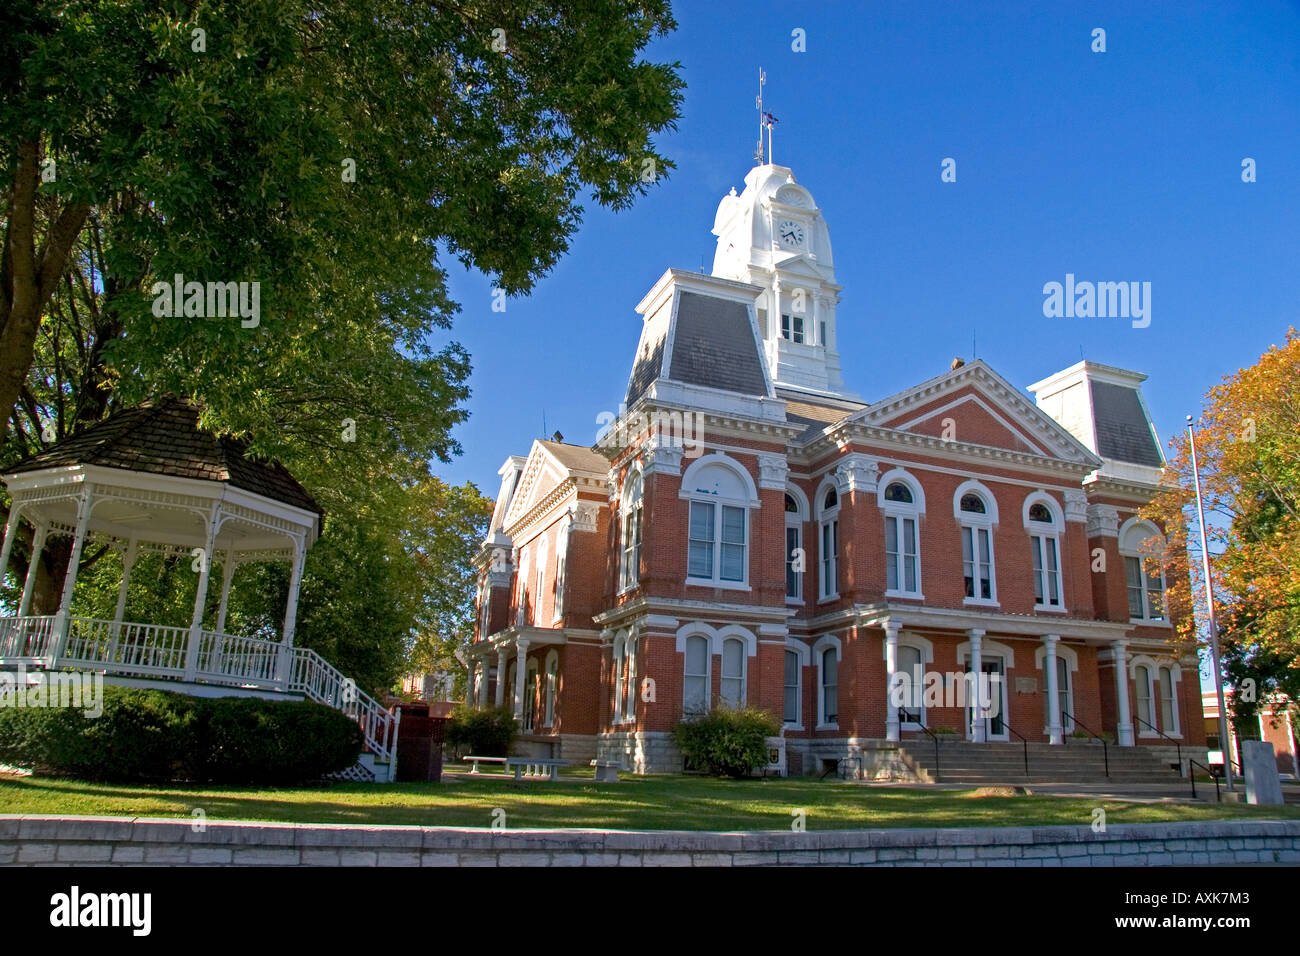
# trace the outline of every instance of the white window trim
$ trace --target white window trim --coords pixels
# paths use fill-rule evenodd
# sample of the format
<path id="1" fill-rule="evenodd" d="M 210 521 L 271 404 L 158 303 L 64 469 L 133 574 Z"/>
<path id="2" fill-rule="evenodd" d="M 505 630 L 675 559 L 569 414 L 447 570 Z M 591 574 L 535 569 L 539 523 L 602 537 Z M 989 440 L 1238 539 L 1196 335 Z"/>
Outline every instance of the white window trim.
<path id="1" fill-rule="evenodd" d="M 795 485 L 787 485 L 785 493 L 795 501 L 798 511 L 793 513 L 784 510 L 784 498 L 783 502 L 783 510 L 786 531 L 792 528 L 798 529 L 798 547 L 804 550 L 805 570 L 798 573 L 797 596 L 785 595 L 785 604 L 795 606 L 803 606 L 806 583 L 807 550 L 805 539 L 805 527 L 809 511 L 807 502 L 802 493 Z M 788 549 L 787 543 L 783 539 L 783 548 Z M 791 557 L 787 552 L 786 561 Z"/>
<path id="2" fill-rule="evenodd" d="M 921 543 L 921 520 L 925 513 L 925 499 L 921 483 L 902 467 L 896 467 L 881 475 L 877 483 L 877 505 L 882 514 L 882 525 L 890 516 L 899 519 L 911 518 L 915 520 L 916 538 L 916 592 L 885 587 L 885 597 L 896 597 L 915 600 L 924 600 L 922 577 L 923 558 Z M 885 500 L 885 491 L 895 481 L 905 484 L 913 494 L 913 502 L 909 504 Z M 888 562 L 886 543 L 884 539 L 880 542 L 887 566 Z M 905 580 L 901 565 L 898 569 L 900 583 Z M 888 568 L 886 567 L 886 586 L 888 581 Z M 899 529 L 901 535 L 902 526 L 900 522 Z"/>
<path id="3" fill-rule="evenodd" d="M 897 644 L 897 648 L 908 647 L 916 649 L 920 652 L 920 659 L 924 670 L 926 665 L 932 665 L 934 659 L 932 642 L 922 636 L 908 632 L 900 632 Z M 922 719 L 921 723 L 900 720 L 900 730 L 920 730 L 924 726 L 929 726 L 925 722 L 927 708 L 922 704 L 920 708 Z M 887 642 L 882 640 L 882 658 L 887 658 Z"/>
<path id="4" fill-rule="evenodd" d="M 1067 673 L 1071 675 L 1067 692 L 1068 697 L 1066 709 L 1072 718 L 1076 712 L 1074 692 L 1076 681 L 1073 675 L 1080 671 L 1077 650 L 1058 642 L 1056 648 L 1056 658 L 1067 661 Z M 1041 645 L 1035 650 L 1034 661 L 1035 668 L 1043 673 L 1042 692 L 1045 698 L 1048 693 L 1045 667 L 1046 647 Z M 1062 727 L 1062 734 L 1072 734 L 1076 728 L 1074 720 L 1070 719 Z M 1050 735 L 1050 726 L 1044 725 L 1043 735 Z M 1058 686 L 1058 704 L 1061 690 Z"/>
<path id="5" fill-rule="evenodd" d="M 1171 711 L 1173 719 L 1173 728 L 1161 728 L 1169 737 L 1182 739 L 1180 710 L 1181 668 L 1177 663 L 1165 663 L 1158 667 L 1156 675 L 1157 685 L 1159 681 L 1159 674 L 1161 670 L 1168 670 L 1170 674 L 1171 704 Z M 1163 714 L 1158 722 L 1163 724 Z"/>
<path id="6" fill-rule="evenodd" d="M 737 460 L 721 452 L 715 452 L 695 459 L 683 474 L 679 498 L 687 501 L 687 568 L 685 582 L 688 585 L 747 591 L 752 590 L 750 583 L 751 551 L 754 537 L 752 511 L 760 506 L 757 490 L 751 475 Z M 712 576 L 708 578 L 691 576 L 689 562 L 689 502 L 715 504 Z M 722 564 L 722 506 L 744 508 L 745 525 L 744 559 L 741 581 L 722 580 L 721 576 Z M 693 489 L 697 474 L 713 465 L 720 465 L 728 469 L 741 481 L 745 497 L 739 498 L 727 497 Z"/>
<path id="7" fill-rule="evenodd" d="M 818 486 L 815 496 L 817 512 L 816 526 L 817 530 L 818 590 L 816 604 L 836 602 L 840 597 L 838 590 L 839 576 L 838 518 L 843 504 L 843 493 L 839 484 L 828 474 Z M 825 527 L 835 523 L 834 535 L 836 542 L 836 550 L 831 559 L 831 573 L 826 575 L 823 543 L 825 539 Z M 824 506 L 826 494 L 832 489 L 836 490 L 836 505 L 830 508 Z M 833 586 L 833 590 L 827 594 L 825 587 L 828 577 Z"/>
<path id="8" fill-rule="evenodd" d="M 546 656 L 545 661 L 545 685 L 543 691 L 543 728 L 550 728 L 554 726 L 554 721 L 558 699 L 558 654 L 557 650 L 550 650 Z"/>
<path id="9" fill-rule="evenodd" d="M 556 573 L 553 600 L 554 609 L 553 622 L 558 623 L 562 620 L 563 616 L 565 578 L 567 571 L 567 554 L 570 531 L 567 521 L 561 528 L 557 535 L 556 558 Z"/>
<path id="10" fill-rule="evenodd" d="M 803 690 L 804 669 L 810 666 L 811 652 L 809 646 L 803 641 L 796 638 L 787 637 L 785 641 L 785 651 L 796 653 L 800 659 L 797 689 L 797 719 L 794 723 L 783 721 L 783 725 L 786 730 L 797 731 L 804 731 L 803 717 L 805 704 Z M 784 692 L 784 655 L 783 657 L 783 694 Z"/>
<path id="11" fill-rule="evenodd" d="M 1138 559 L 1144 616 L 1139 618 L 1129 617 L 1129 623 L 1160 627 L 1172 627 L 1168 611 L 1168 587 L 1163 550 L 1159 552 L 1143 552 L 1124 547 L 1125 538 L 1134 527 L 1140 526 L 1149 530 L 1147 537 L 1159 537 L 1164 540 L 1164 536 L 1152 523 L 1134 516 L 1126 520 L 1120 527 L 1118 538 L 1121 561 L 1125 566 L 1123 570 L 1125 577 L 1125 603 L 1128 599 L 1127 568 L 1125 559 L 1130 557 Z M 1150 607 L 1149 592 L 1147 587 L 1146 560 L 1154 560 L 1159 561 L 1162 599 L 1165 601 L 1164 616 L 1160 618 L 1149 617 Z"/>
<path id="12" fill-rule="evenodd" d="M 530 567 L 527 550 L 521 548 L 519 560 L 518 585 L 517 603 L 515 616 L 517 625 L 526 625 L 527 593 L 527 586 Z"/>
<path id="13" fill-rule="evenodd" d="M 620 535 L 618 558 L 619 558 L 619 587 L 616 596 L 620 596 L 640 586 L 639 575 L 640 558 L 644 547 L 644 473 L 638 464 L 631 469 L 625 479 L 620 497 L 619 525 Z M 629 520 L 634 512 L 640 512 L 637 528 L 638 534 L 636 567 L 627 567 L 627 538 Z M 634 487 L 638 492 L 635 503 L 629 502 L 629 493 Z"/>
<path id="14" fill-rule="evenodd" d="M 1151 722 L 1168 737 L 1182 739 L 1180 707 L 1181 667 L 1177 662 L 1161 662 L 1146 654 L 1136 654 L 1131 659 L 1128 666 L 1128 674 L 1135 684 L 1139 681 L 1137 671 L 1139 667 L 1146 667 L 1148 690 L 1151 702 Z M 1173 712 L 1175 727 L 1174 732 L 1162 726 L 1163 721 L 1160 710 L 1159 673 L 1162 668 L 1170 670 L 1173 695 Z M 1160 739 L 1161 734 L 1136 721 L 1137 736 L 1152 739 Z M 1137 709 L 1137 696 L 1135 688 L 1134 713 Z"/>
<path id="15" fill-rule="evenodd" d="M 705 640 L 707 648 L 704 678 L 704 704 L 703 715 L 712 712 L 712 689 L 711 685 L 713 630 L 705 625 L 687 625 L 678 630 L 676 637 L 676 649 L 682 656 L 682 670 L 683 680 L 681 701 L 683 718 L 687 717 L 686 700 L 686 677 L 685 666 L 688 659 L 686 653 L 687 644 L 690 638 L 701 638 Z"/>
<path id="16" fill-rule="evenodd" d="M 627 719 L 625 715 L 626 691 L 626 683 L 624 667 L 626 652 L 626 644 L 629 637 L 629 632 L 621 629 L 613 638 L 614 688 L 614 711 L 612 722 L 615 726 L 626 723 Z"/>
<path id="17" fill-rule="evenodd" d="M 988 571 L 991 597 L 963 596 L 963 604 L 967 606 L 1000 607 L 998 597 L 996 552 L 994 531 L 999 522 L 996 498 L 986 486 L 972 478 L 959 484 L 953 495 L 953 509 L 963 540 L 967 529 L 972 529 L 972 557 L 973 571 L 978 572 L 980 568 L 978 545 L 979 539 L 978 530 L 987 531 L 989 547 Z M 986 506 L 986 514 L 978 514 L 962 511 L 960 506 L 961 498 L 967 494 L 976 494 Z M 977 572 L 974 580 L 980 581 Z"/>
<path id="18" fill-rule="evenodd" d="M 545 592 L 545 575 L 548 557 L 548 540 L 543 533 L 538 540 L 538 551 L 536 560 L 534 598 L 532 620 L 533 625 L 540 624 L 542 619 L 542 597 Z"/>
<path id="19" fill-rule="evenodd" d="M 525 683 L 522 698 L 522 715 L 524 722 L 523 731 L 532 733 L 537 729 L 535 714 L 536 702 L 536 691 L 538 687 L 539 669 L 536 658 L 529 658 L 525 666 Z"/>
<path id="20" fill-rule="evenodd" d="M 748 659 L 750 655 L 748 651 L 748 643 L 742 638 L 733 634 L 718 636 L 718 653 L 720 669 L 720 683 L 727 680 L 732 680 L 736 678 L 728 678 L 722 668 L 725 667 L 725 654 L 723 654 L 723 648 L 728 641 L 735 641 L 741 644 L 742 649 L 741 660 L 740 689 L 740 698 L 738 706 L 742 708 L 748 705 Z"/>
<path id="21" fill-rule="evenodd" d="M 813 644 L 812 652 L 815 666 L 817 670 L 816 695 L 816 711 L 817 719 L 815 727 L 816 731 L 839 729 L 838 719 L 834 722 L 826 722 L 824 706 L 825 702 L 823 672 L 824 668 L 823 661 L 824 651 L 834 648 L 837 665 L 837 712 L 839 709 L 839 691 L 840 683 L 838 679 L 839 667 L 842 663 L 842 649 L 840 637 L 833 635 L 824 635 Z"/>
<path id="22" fill-rule="evenodd" d="M 1034 610 L 1039 612 L 1063 614 L 1069 612 L 1064 591 L 1064 562 L 1063 539 L 1065 528 L 1064 511 L 1054 497 L 1039 489 L 1026 497 L 1022 505 L 1022 523 L 1030 537 L 1031 549 L 1031 575 L 1033 538 L 1038 537 L 1055 541 L 1057 564 L 1056 577 L 1060 606 L 1035 602 Z M 1031 507 L 1036 504 L 1042 504 L 1052 514 L 1052 525 L 1047 525 L 1030 519 L 1029 515 Z M 1046 586 L 1048 582 L 1043 580 L 1044 596 L 1050 591 Z M 1044 567 L 1045 575 L 1048 570 Z"/>

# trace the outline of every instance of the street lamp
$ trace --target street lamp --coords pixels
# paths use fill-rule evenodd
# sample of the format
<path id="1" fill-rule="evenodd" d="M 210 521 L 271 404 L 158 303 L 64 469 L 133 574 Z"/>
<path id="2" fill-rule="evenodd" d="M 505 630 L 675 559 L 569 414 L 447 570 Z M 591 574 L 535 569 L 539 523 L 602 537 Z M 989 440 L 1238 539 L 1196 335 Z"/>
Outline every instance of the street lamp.
<path id="1" fill-rule="evenodd" d="M 1224 759 L 1224 769 L 1227 791 L 1234 791 L 1231 750 L 1221 668 L 1219 643 L 1214 599 L 1212 591 L 1210 563 L 1208 545 L 1199 475 L 1199 469 L 1193 416 L 1186 415 L 1192 459 L 1195 493 L 1202 546 L 1203 578 L 1208 617 L 1213 679 L 1218 703 L 1218 717 L 1220 744 Z"/>

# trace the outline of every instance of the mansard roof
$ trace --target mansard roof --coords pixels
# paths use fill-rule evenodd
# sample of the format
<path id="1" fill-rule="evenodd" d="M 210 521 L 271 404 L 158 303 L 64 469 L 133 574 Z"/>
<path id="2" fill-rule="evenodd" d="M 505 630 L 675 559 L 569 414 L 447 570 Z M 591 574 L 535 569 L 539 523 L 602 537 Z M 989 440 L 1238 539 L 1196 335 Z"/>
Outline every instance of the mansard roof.
<path id="1" fill-rule="evenodd" d="M 247 458 L 245 452 L 248 442 L 230 436 L 213 434 L 199 426 L 201 407 L 186 399 L 171 396 L 123 409 L 14 465 L 6 474 L 12 475 L 75 465 L 90 465 L 223 483 L 317 514 L 323 513 L 310 494 L 276 461 Z"/>

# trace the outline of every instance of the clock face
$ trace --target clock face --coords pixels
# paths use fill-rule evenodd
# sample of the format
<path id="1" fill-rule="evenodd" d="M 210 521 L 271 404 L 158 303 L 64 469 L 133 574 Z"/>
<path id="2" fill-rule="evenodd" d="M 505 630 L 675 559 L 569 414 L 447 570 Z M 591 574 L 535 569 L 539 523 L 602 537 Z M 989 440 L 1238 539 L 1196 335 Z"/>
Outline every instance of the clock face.
<path id="1" fill-rule="evenodd" d="M 805 240 L 805 234 L 803 226 L 799 223 L 788 220 L 784 220 L 778 223 L 778 235 L 782 244 L 788 248 L 801 248 Z"/>

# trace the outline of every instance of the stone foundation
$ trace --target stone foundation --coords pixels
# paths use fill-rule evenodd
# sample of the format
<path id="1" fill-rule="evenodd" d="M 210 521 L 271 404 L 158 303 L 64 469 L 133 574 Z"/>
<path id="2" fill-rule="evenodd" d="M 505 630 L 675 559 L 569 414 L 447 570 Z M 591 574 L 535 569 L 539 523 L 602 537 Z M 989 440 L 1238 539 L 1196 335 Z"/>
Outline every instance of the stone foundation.
<path id="1" fill-rule="evenodd" d="M 787 763 L 793 754 L 798 754 L 798 763 L 804 776 L 821 776 L 828 765 L 825 761 L 835 761 L 837 774 L 843 772 L 846 778 L 873 781 L 896 781 L 915 782 L 920 780 L 916 770 L 900 750 L 898 744 L 876 739 L 850 738 L 786 738 Z"/>
<path id="2" fill-rule="evenodd" d="M 598 735 L 596 739 L 596 755 L 599 759 L 619 761 L 627 771 L 638 774 L 673 774 L 682 772 L 682 756 L 675 744 L 671 734 L 662 732 L 611 732 Z"/>

